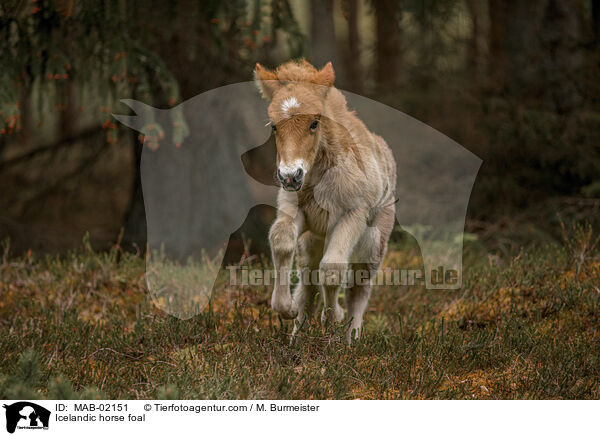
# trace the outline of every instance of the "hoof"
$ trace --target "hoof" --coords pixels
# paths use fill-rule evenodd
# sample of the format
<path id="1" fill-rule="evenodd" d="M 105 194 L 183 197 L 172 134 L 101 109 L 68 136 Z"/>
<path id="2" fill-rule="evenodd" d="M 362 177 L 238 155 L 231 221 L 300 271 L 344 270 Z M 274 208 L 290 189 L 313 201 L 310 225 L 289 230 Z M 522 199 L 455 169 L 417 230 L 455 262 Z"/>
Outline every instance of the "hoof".
<path id="1" fill-rule="evenodd" d="M 334 310 L 332 314 L 329 312 L 333 310 L 324 308 L 321 314 L 321 323 L 326 326 L 330 321 L 339 322 L 344 321 L 344 311 L 341 306 L 338 305 Z"/>
<path id="2" fill-rule="evenodd" d="M 297 316 L 297 311 L 293 310 L 288 310 L 290 311 L 277 311 L 283 319 L 295 319 Z"/>
<path id="3" fill-rule="evenodd" d="M 272 305 L 272 309 L 279 314 L 282 318 L 287 319 L 294 319 L 296 318 L 298 313 L 296 309 L 293 308 L 291 304 L 287 305 L 282 305 L 274 303 Z"/>

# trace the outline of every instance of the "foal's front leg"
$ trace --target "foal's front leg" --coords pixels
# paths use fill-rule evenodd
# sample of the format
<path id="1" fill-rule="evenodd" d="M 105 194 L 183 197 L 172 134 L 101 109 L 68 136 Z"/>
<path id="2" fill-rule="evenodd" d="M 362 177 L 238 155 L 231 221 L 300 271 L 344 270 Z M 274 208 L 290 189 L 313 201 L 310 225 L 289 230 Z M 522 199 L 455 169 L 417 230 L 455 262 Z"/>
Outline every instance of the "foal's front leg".
<path id="1" fill-rule="evenodd" d="M 269 238 L 275 271 L 275 283 L 271 301 L 271 307 L 285 319 L 294 319 L 297 315 L 297 309 L 293 303 L 290 291 L 290 276 L 297 239 L 304 222 L 303 213 L 291 204 L 281 201 L 276 220 L 272 226 L 269 233 Z"/>
<path id="2" fill-rule="evenodd" d="M 323 254 L 323 238 L 315 235 L 311 231 L 306 231 L 299 237 L 297 245 L 296 262 L 296 266 L 300 273 L 300 280 L 298 285 L 294 292 L 293 303 L 298 312 L 292 335 L 293 338 L 306 320 L 312 318 L 314 314 L 314 298 L 319 289 L 318 285 L 312 282 L 316 277 L 312 271 L 318 271 L 320 261 Z"/>
<path id="3" fill-rule="evenodd" d="M 343 214 L 336 222 L 329 226 L 330 230 L 328 236 L 329 241 L 324 255 L 320 265 L 320 269 L 323 275 L 323 287 L 324 307 L 322 315 L 322 320 L 324 324 L 328 324 L 334 321 L 339 321 L 343 320 L 343 311 L 338 302 L 338 295 L 341 283 L 346 273 L 348 266 L 349 258 L 353 248 L 366 228 L 368 215 L 368 209 L 357 208 Z M 334 283 L 328 283 L 328 278 L 335 278 Z"/>

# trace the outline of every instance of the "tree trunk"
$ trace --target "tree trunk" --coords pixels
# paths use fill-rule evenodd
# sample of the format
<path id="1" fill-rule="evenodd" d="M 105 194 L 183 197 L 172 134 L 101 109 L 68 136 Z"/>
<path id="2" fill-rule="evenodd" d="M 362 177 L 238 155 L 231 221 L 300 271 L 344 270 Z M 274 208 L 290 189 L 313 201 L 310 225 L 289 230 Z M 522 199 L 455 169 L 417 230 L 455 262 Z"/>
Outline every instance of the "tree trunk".
<path id="1" fill-rule="evenodd" d="M 59 100 L 64 106 L 60 108 L 59 121 L 59 130 L 61 138 L 71 137 L 76 129 L 76 91 L 75 82 L 71 71 L 71 76 L 68 82 L 61 87 L 62 98 Z"/>
<path id="2" fill-rule="evenodd" d="M 594 42 L 596 46 L 600 45 L 600 0 L 592 0 L 592 27 L 594 38 Z"/>
<path id="3" fill-rule="evenodd" d="M 31 97 L 29 91 L 29 87 L 22 84 L 20 92 L 20 99 L 19 103 L 20 105 L 21 121 L 20 119 L 21 126 L 19 134 L 19 141 L 23 148 L 27 150 L 31 139 L 32 120 L 32 116 Z"/>
<path id="4" fill-rule="evenodd" d="M 138 132 L 132 130 L 132 149 L 134 156 L 134 176 L 131 187 L 131 197 L 128 209 L 125 215 L 125 220 L 123 232 L 123 247 L 128 250 L 132 249 L 138 249 L 142 252 L 145 251 L 147 236 L 147 231 L 145 211 L 141 180 L 141 157 L 143 148 L 143 144 L 137 140 Z"/>
<path id="5" fill-rule="evenodd" d="M 343 10 L 343 14 L 347 22 L 348 38 L 347 45 L 344 49 L 345 65 L 344 86 L 349 90 L 356 93 L 360 93 L 362 89 L 362 72 L 360 60 L 360 41 L 358 27 L 358 0 L 346 0 L 342 2 Z"/>
<path id="6" fill-rule="evenodd" d="M 480 83 L 484 73 L 484 52 L 485 48 L 484 33 L 484 3 L 479 0 L 467 0 L 467 5 L 471 19 L 472 25 L 472 32 L 468 47 L 468 56 L 467 63 L 468 75 L 472 78 L 472 83 L 476 85 Z"/>
<path id="7" fill-rule="evenodd" d="M 490 63 L 491 73 L 500 90 L 526 104 L 540 105 L 550 110 L 561 112 L 570 111 L 579 104 L 581 98 L 576 81 L 576 74 L 581 65 L 581 54 L 577 44 L 581 36 L 576 3 L 556 0 L 532 0 L 528 2 L 522 2 L 515 0 L 490 0 Z"/>
<path id="8" fill-rule="evenodd" d="M 545 6 L 541 24 L 541 46 L 544 56 L 541 66 L 541 76 L 546 78 L 544 85 L 543 92 L 546 107 L 561 113 L 570 112 L 583 102 L 580 87 L 580 74 L 583 63 L 583 58 L 580 44 L 581 34 L 580 21 L 578 15 L 577 5 L 573 2 L 554 0 L 548 0 Z"/>
<path id="9" fill-rule="evenodd" d="M 506 0 L 489 0 L 489 20 L 490 24 L 489 39 L 489 68 L 490 86 L 495 90 L 500 92 L 504 91 L 506 80 L 506 45 L 505 36 L 508 8 Z"/>
<path id="10" fill-rule="evenodd" d="M 334 28 L 333 9 L 334 5 L 333 0 L 311 0 L 311 50 L 313 63 L 319 68 L 331 61 L 335 65 L 337 64 L 336 41 Z"/>
<path id="11" fill-rule="evenodd" d="M 392 0 L 374 0 L 374 4 L 376 23 L 376 66 L 375 75 L 378 87 L 380 91 L 391 90 L 398 86 L 400 82 L 400 76 L 402 61 L 401 28 L 400 30 L 401 11 L 400 2 Z"/>

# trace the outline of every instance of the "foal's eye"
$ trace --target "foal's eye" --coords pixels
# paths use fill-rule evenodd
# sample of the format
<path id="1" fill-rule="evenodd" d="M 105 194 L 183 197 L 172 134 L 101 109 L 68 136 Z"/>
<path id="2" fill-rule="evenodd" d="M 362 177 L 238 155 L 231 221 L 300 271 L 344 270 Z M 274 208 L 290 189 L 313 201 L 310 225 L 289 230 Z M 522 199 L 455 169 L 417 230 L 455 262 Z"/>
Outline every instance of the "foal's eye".
<path id="1" fill-rule="evenodd" d="M 313 132 L 315 132 L 317 128 L 318 124 L 318 120 L 314 120 L 311 124 L 310 126 L 310 130 Z"/>
<path id="2" fill-rule="evenodd" d="M 276 132 L 277 129 L 275 124 L 272 124 L 271 127 L 273 132 Z"/>

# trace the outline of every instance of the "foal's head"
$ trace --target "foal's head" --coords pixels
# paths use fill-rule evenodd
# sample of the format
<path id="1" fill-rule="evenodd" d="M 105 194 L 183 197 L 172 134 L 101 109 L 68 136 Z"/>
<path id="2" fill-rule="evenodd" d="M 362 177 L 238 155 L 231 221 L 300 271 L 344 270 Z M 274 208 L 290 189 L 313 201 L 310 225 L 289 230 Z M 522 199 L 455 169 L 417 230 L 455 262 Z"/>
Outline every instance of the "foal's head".
<path id="1" fill-rule="evenodd" d="M 327 91 L 333 84 L 335 76 L 331 62 L 319 71 L 306 61 L 297 62 L 289 62 L 280 66 L 274 71 L 269 71 L 257 63 L 255 71 L 255 80 L 264 98 L 270 101 L 268 113 L 276 141 L 277 155 L 277 176 L 283 188 L 288 191 L 297 191 L 301 188 L 306 175 L 313 166 L 317 153 L 321 132 L 321 116 Z"/>

